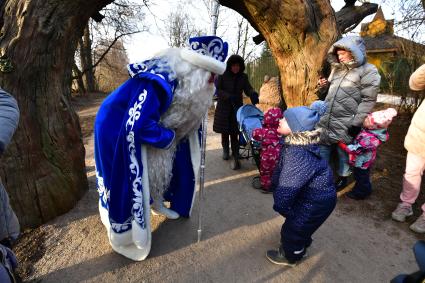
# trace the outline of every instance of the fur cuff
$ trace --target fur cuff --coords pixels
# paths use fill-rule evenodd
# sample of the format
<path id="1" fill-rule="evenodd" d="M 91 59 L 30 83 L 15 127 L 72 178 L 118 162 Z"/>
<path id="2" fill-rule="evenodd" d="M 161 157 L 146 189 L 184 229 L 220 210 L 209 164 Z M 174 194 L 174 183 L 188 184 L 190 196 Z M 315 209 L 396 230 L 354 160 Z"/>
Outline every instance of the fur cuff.
<path id="1" fill-rule="evenodd" d="M 186 61 L 201 68 L 205 69 L 215 74 L 222 75 L 226 69 L 226 64 L 206 55 L 202 55 L 194 51 L 186 49 L 182 49 L 181 52 L 181 57 Z"/>

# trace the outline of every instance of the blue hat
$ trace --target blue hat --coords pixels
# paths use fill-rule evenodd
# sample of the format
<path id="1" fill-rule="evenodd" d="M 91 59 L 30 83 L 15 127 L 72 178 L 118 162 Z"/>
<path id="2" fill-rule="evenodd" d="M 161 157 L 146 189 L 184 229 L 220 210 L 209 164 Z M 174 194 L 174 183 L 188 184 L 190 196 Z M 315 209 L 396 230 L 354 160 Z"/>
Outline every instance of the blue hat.
<path id="1" fill-rule="evenodd" d="M 287 122 L 289 127 L 293 133 L 298 132 L 309 131 L 313 130 L 316 124 L 320 119 L 321 116 L 326 113 L 327 107 L 327 103 L 322 101 L 317 101 L 312 103 L 310 107 L 304 106 L 289 108 L 284 112 L 284 116 Z"/>
<path id="2" fill-rule="evenodd" d="M 224 62 L 227 56 L 228 50 L 228 46 L 227 42 L 223 42 L 222 38 L 215 36 L 202 36 L 198 37 L 193 37 L 189 39 L 190 49 L 185 49 L 181 50 L 181 55 L 183 59 L 199 67 L 203 68 L 216 74 L 223 74 L 226 68 L 226 66 Z"/>

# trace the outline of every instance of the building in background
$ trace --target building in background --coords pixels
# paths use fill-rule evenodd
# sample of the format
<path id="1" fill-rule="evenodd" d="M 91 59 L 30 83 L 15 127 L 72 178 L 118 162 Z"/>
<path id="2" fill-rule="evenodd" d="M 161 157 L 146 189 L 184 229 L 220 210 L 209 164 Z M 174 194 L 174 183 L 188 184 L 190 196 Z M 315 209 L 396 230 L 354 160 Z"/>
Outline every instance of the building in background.
<path id="1" fill-rule="evenodd" d="M 425 59 L 425 45 L 413 41 L 399 36 L 394 35 L 394 19 L 388 20 L 385 17 L 380 7 L 371 22 L 362 24 L 360 34 L 365 39 L 367 57 L 368 61 L 376 66 L 380 72 L 382 77 L 381 87 L 383 92 L 394 94 L 401 94 L 409 92 L 408 83 L 408 79 L 410 75 Z"/>

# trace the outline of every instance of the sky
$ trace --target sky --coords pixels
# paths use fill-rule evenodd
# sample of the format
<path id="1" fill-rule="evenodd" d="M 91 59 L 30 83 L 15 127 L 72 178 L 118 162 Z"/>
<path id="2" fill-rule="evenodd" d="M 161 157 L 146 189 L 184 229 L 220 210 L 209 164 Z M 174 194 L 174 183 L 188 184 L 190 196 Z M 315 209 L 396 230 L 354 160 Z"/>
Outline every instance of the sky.
<path id="1" fill-rule="evenodd" d="M 189 14 L 191 20 L 197 27 L 209 33 L 211 23 L 207 5 L 203 3 L 209 1 L 171 0 L 157 0 L 151 2 L 149 9 L 146 13 L 146 17 L 143 24 L 148 27 L 148 31 L 139 33 L 126 40 L 125 44 L 130 62 L 140 61 L 149 58 L 159 51 L 168 47 L 168 45 L 164 30 L 165 22 L 171 11 L 175 11 L 180 7 Z M 219 24 L 216 34 L 230 43 L 230 52 L 232 52 L 236 42 L 237 21 L 241 19 L 241 16 L 232 10 L 225 7 L 220 7 Z M 384 14 L 387 19 L 391 19 L 397 16 L 395 11 L 389 5 L 384 3 L 382 7 Z M 248 48 L 253 51 L 253 56 L 259 56 L 262 46 L 255 46 L 250 39 L 250 45 Z M 330 0 L 335 11 L 340 10 L 345 3 L 341 0 Z M 373 15 L 365 18 L 363 22 L 368 22 L 372 20 Z M 250 37 L 257 34 L 250 26 Z M 382 0 L 370 1 L 381 5 Z M 353 31 L 359 33 L 360 25 Z"/>
<path id="2" fill-rule="evenodd" d="M 211 26 L 211 21 L 207 6 L 204 2 L 209 2 L 207 1 L 173 0 L 157 0 L 151 2 L 148 12 L 146 12 L 146 19 L 144 24 L 148 26 L 149 31 L 136 34 L 131 37 L 126 43 L 127 51 L 129 56 L 130 62 L 139 61 L 150 57 L 160 50 L 168 47 L 168 45 L 164 30 L 165 22 L 171 11 L 176 11 L 180 5 L 189 15 L 191 21 L 195 24 L 198 29 L 202 29 L 206 33 L 210 34 Z M 231 45 L 230 49 L 235 46 L 237 26 L 237 21 L 243 18 L 240 15 L 232 10 L 225 7 L 220 7 L 219 24 L 217 30 L 217 35 L 221 37 Z M 261 50 L 262 46 L 256 46 L 250 39 L 251 44 L 250 48 L 253 48 L 258 54 Z M 257 34 L 250 26 L 250 38 Z"/>

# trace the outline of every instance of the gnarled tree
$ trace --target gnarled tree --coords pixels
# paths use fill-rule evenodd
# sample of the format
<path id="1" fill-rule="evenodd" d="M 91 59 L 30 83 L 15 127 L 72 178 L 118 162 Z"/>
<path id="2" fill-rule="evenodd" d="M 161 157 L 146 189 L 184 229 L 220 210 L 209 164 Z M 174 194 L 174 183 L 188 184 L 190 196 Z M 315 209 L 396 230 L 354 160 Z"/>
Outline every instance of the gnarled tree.
<path id="1" fill-rule="evenodd" d="M 253 39 L 258 43 L 265 39 L 274 55 L 280 71 L 284 96 L 288 107 L 307 104 L 316 98 L 316 86 L 326 53 L 331 44 L 337 39 L 341 32 L 346 30 L 358 23 L 368 14 L 375 13 L 378 5 L 368 3 L 358 7 L 353 5 L 355 1 L 346 1 L 347 5 L 340 11 L 344 11 L 343 16 L 337 19 L 329 1 L 313 0 L 305 0 L 301 1 L 289 0 L 276 1 L 272 0 L 255 1 L 251 0 L 219 0 L 220 4 L 235 10 L 248 20 L 251 24 L 261 35 Z"/>
<path id="2" fill-rule="evenodd" d="M 81 137 L 78 118 L 69 103 L 71 74 L 77 44 L 90 17 L 113 0 L 96 0 L 88 1 L 80 0 L 66 1 L 48 0 L 44 1 L 28 0 L 8 0 L 0 2 L 0 22 L 1 28 L 0 47 L 3 61 L 12 65 L 13 69 L 8 69 L 9 73 L 0 73 L 1 87 L 12 94 L 17 99 L 21 114 L 19 126 L 14 138 L 0 164 L 0 173 L 11 198 L 12 205 L 23 227 L 34 227 L 72 208 L 88 187 L 85 173 L 84 148 Z"/>
<path id="3" fill-rule="evenodd" d="M 0 75 L 1 87 L 12 94 L 18 101 L 21 112 L 21 120 L 13 141 L 0 163 L 0 173 L 11 197 L 11 201 L 23 227 L 34 227 L 72 208 L 87 188 L 84 159 L 84 149 L 80 134 L 78 119 L 69 102 L 71 75 L 77 43 L 81 37 L 90 17 L 103 18 L 98 12 L 113 0 L 77 0 L 69 1 L 47 0 L 43 1 L 29 0 L 0 0 Z M 237 11 L 249 21 L 266 39 L 279 65 L 286 99 L 289 106 L 305 104 L 314 97 L 314 91 L 318 74 L 326 51 L 338 35 L 335 15 L 329 1 L 309 0 L 298 1 L 290 0 L 221 0 L 220 3 Z"/>

